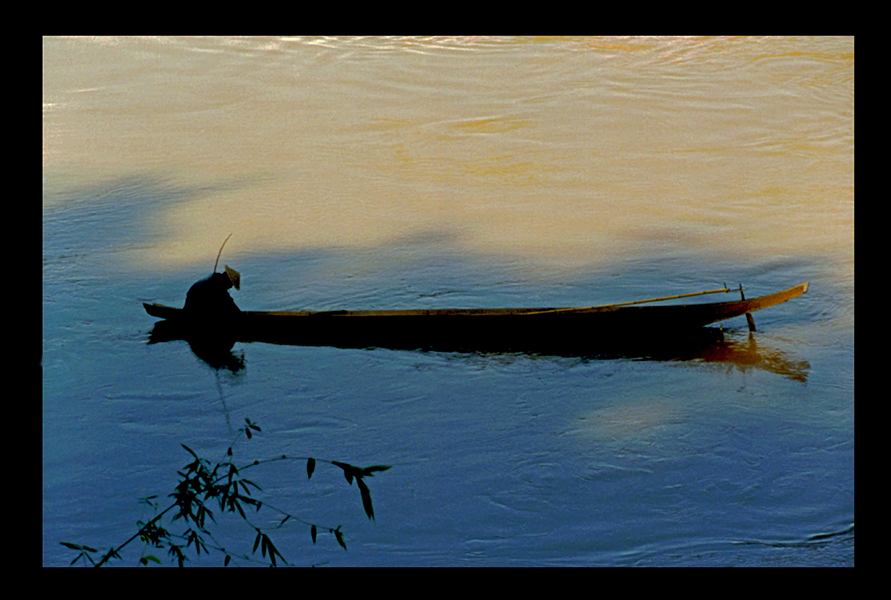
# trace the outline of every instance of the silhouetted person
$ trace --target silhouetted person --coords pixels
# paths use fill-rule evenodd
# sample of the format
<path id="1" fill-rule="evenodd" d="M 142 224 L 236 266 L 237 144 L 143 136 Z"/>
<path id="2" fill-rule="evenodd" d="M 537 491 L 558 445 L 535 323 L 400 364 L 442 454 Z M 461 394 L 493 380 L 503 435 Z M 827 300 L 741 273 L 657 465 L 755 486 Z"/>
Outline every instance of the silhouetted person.
<path id="1" fill-rule="evenodd" d="M 241 312 L 227 291 L 234 285 L 239 290 L 239 277 L 237 272 L 226 267 L 226 273 L 214 273 L 207 278 L 196 282 L 188 291 L 185 302 L 184 309 L 192 317 L 208 323 L 215 322 L 221 326 L 225 326 L 226 320 L 236 316 Z"/>

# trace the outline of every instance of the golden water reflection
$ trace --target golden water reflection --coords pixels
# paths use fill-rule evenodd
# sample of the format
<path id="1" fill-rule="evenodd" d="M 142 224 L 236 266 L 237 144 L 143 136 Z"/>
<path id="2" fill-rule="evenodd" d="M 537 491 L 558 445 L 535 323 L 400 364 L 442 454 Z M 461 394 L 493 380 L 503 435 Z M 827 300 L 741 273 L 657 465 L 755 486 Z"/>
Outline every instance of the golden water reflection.
<path id="1" fill-rule="evenodd" d="M 481 255 L 519 257 L 549 272 L 614 263 L 627 257 L 686 251 L 741 262 L 775 256 L 830 256 L 853 272 L 853 40 L 844 38 L 618 38 L 473 40 L 148 38 L 44 39 L 44 196 L 67 177 L 77 181 L 149 174 L 186 186 L 205 186 L 214 190 L 168 207 L 151 222 L 131 224 L 161 234 L 155 251 L 132 255 L 136 265 L 149 270 L 176 269 L 205 260 L 231 231 L 235 234 L 227 250 L 229 258 L 314 247 L 375 247 L 408 235 L 431 231 L 450 236 L 458 248 Z M 251 182 L 220 187 L 219 181 Z"/>
<path id="2" fill-rule="evenodd" d="M 727 341 L 702 348 L 693 359 L 705 363 L 722 364 L 739 371 L 762 370 L 776 374 L 795 381 L 806 382 L 810 368 L 809 362 L 794 356 L 786 352 L 757 341 L 755 335 L 749 334 L 747 341 Z"/>

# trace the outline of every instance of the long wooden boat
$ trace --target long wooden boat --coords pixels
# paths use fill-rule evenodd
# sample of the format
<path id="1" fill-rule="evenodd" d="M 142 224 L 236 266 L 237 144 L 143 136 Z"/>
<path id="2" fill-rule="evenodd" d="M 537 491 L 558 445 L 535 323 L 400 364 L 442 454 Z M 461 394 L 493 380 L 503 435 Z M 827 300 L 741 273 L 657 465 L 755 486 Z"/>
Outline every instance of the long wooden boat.
<path id="1" fill-rule="evenodd" d="M 682 341 L 685 337 L 701 334 L 705 326 L 786 302 L 806 293 L 808 282 L 786 290 L 757 298 L 711 303 L 648 305 L 649 300 L 578 308 L 452 309 L 329 311 L 241 311 L 225 323 L 207 322 L 181 309 L 152 303 L 143 304 L 149 315 L 166 320 L 156 324 L 157 339 L 194 339 L 208 336 L 231 341 L 353 348 L 380 347 L 398 349 L 423 349 L 453 351 L 527 351 L 562 354 L 581 353 L 601 347 L 634 342 L 657 336 L 663 340 Z"/>

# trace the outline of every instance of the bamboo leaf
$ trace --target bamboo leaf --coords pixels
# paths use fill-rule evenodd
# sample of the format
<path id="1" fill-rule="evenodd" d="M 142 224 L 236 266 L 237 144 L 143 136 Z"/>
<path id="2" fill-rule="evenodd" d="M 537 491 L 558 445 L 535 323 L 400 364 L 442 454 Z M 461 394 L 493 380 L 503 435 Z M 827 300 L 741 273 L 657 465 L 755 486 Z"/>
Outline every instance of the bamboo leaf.
<path id="1" fill-rule="evenodd" d="M 311 536 L 313 544 L 317 543 L 316 542 L 317 534 L 317 528 L 315 524 L 314 523 L 311 527 Z"/>
<path id="2" fill-rule="evenodd" d="M 262 538 L 262 534 L 260 530 L 258 528 L 257 532 L 257 536 L 255 539 L 253 546 L 252 553 L 255 553 L 259 545 Z"/>
<path id="3" fill-rule="evenodd" d="M 388 465 L 375 465 L 361 469 L 362 476 L 373 476 L 373 472 L 379 472 L 386 471 L 392 467 Z"/>
<path id="4" fill-rule="evenodd" d="M 272 566 L 277 566 L 276 555 L 284 559 L 284 558 L 274 545 L 271 539 L 266 535 L 266 542 L 268 547 L 270 560 L 271 560 Z"/>
<path id="5" fill-rule="evenodd" d="M 227 566 L 229 563 L 231 559 L 231 556 L 227 554 L 225 557 L 224 562 L 224 566 Z"/>
<path id="6" fill-rule="evenodd" d="M 230 500 L 230 504 L 236 509 L 237 509 L 241 517 L 246 520 L 246 516 L 240 504 L 237 499 L 233 498 L 231 499 Z"/>
<path id="7" fill-rule="evenodd" d="M 365 512 L 370 520 L 374 520 L 374 516 L 370 492 L 367 486 L 361 478 L 357 478 L 357 484 L 359 488 Z"/>
<path id="8" fill-rule="evenodd" d="M 307 467 L 306 465 L 308 479 L 310 479 L 314 471 L 316 462 L 314 458 L 310 457 L 307 461 Z"/>
<path id="9" fill-rule="evenodd" d="M 197 514 L 194 520 L 201 529 L 204 529 L 204 525 L 206 520 L 206 517 L 210 517 L 212 521 L 216 522 L 214 517 L 211 511 L 202 504 L 200 504 L 198 508 Z"/>
<path id="10" fill-rule="evenodd" d="M 183 567 L 185 562 L 187 559 L 182 550 L 180 546 L 175 545 L 171 545 L 168 554 L 175 557 L 177 561 L 178 567 Z"/>
<path id="11" fill-rule="evenodd" d="M 71 549 L 76 550 L 80 550 L 90 552 L 97 552 L 98 550 L 88 546 L 77 544 L 65 542 L 61 542 L 59 543 Z"/>
<path id="12" fill-rule="evenodd" d="M 181 446 L 195 458 L 197 459 L 199 458 L 197 454 L 194 451 L 184 444 L 181 444 Z"/>
<path id="13" fill-rule="evenodd" d="M 240 482 L 244 490 L 248 495 L 250 494 L 248 486 L 252 486 L 258 490 L 262 491 L 261 487 L 252 481 L 248 480 L 244 478 L 241 478 Z"/>
<path id="14" fill-rule="evenodd" d="M 339 545 L 345 550 L 347 550 L 347 548 L 343 537 L 343 533 L 338 529 L 331 530 L 334 534 L 336 538 Z"/>
<path id="15" fill-rule="evenodd" d="M 352 485 L 353 477 L 358 473 L 360 473 L 357 468 L 349 464 L 337 461 L 332 461 L 332 464 L 342 469 L 344 473 L 344 476 L 348 483 Z"/>

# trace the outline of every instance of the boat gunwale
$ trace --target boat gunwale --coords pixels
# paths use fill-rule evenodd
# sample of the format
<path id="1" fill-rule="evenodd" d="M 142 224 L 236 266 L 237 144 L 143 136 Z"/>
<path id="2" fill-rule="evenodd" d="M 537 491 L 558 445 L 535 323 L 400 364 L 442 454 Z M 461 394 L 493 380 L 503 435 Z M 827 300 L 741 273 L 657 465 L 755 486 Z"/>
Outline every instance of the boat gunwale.
<path id="1" fill-rule="evenodd" d="M 240 316 L 249 320 L 275 318 L 352 318 L 375 317 L 459 317 L 538 316 L 579 315 L 622 312 L 627 314 L 637 312 L 713 311 L 717 314 L 714 322 L 741 315 L 785 302 L 806 293 L 809 286 L 809 281 L 783 291 L 755 298 L 722 302 L 660 305 L 630 305 L 623 303 L 577 308 L 532 307 L 528 308 L 496 308 L 376 310 L 281 311 L 241 311 Z M 150 315 L 165 319 L 188 317 L 182 309 L 155 303 L 144 303 L 145 309 Z"/>

